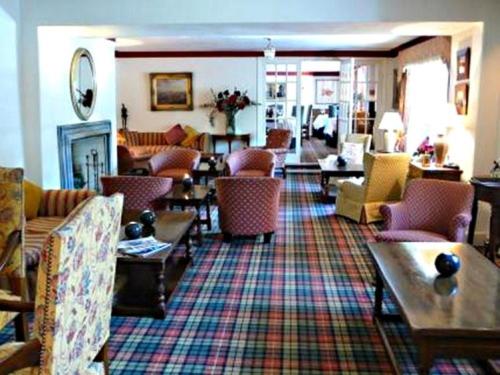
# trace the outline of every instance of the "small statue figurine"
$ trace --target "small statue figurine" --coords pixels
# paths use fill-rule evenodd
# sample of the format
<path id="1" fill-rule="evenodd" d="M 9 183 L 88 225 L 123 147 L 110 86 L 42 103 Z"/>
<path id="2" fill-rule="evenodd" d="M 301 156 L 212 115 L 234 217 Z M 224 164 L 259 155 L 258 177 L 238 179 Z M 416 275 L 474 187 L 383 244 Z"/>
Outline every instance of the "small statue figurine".
<path id="1" fill-rule="evenodd" d="M 122 102 L 121 110 L 122 128 L 125 130 L 127 130 L 127 126 L 128 110 Z"/>
<path id="2" fill-rule="evenodd" d="M 495 178 L 500 178 L 500 159 L 497 160 L 492 163 L 494 164 L 493 167 L 490 172 L 491 176 Z"/>

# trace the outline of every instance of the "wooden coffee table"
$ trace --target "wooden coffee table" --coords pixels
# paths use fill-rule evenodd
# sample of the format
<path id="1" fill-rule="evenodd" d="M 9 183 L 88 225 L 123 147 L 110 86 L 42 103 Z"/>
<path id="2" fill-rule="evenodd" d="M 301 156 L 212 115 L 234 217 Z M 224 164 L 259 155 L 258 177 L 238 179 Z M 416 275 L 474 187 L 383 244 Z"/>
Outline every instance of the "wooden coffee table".
<path id="1" fill-rule="evenodd" d="M 324 159 L 318 159 L 318 163 L 320 167 L 321 171 L 321 183 L 322 197 L 325 202 L 329 200 L 329 183 L 330 177 L 344 178 L 355 177 L 364 177 L 364 169 L 362 164 L 347 164 L 346 166 L 342 167 L 337 166 L 336 162 L 336 158 L 331 156 Z"/>
<path id="2" fill-rule="evenodd" d="M 157 220 L 155 224 L 156 231 L 155 236 L 160 241 L 172 243 L 170 248 L 143 258 L 129 256 L 118 254 L 117 259 L 117 273 L 113 311 L 113 315 L 136 316 L 150 316 L 155 318 L 164 319 L 166 315 L 166 302 L 178 283 L 191 260 L 189 235 L 196 215 L 192 212 L 175 212 L 163 211 L 157 213 Z M 137 221 L 140 211 L 125 211 L 121 220 L 123 224 L 133 221 Z M 172 254 L 179 243 L 183 243 L 185 247 L 185 257 L 173 257 Z"/>
<path id="3" fill-rule="evenodd" d="M 207 162 L 201 162 L 197 169 L 192 170 L 193 177 L 196 184 L 200 184 L 203 177 L 205 181 L 205 185 L 208 185 L 209 179 L 214 178 L 220 177 L 224 175 L 224 164 L 222 161 L 218 161 L 216 165 L 212 169 Z"/>
<path id="4" fill-rule="evenodd" d="M 187 207 L 195 207 L 197 213 L 195 222 L 197 227 L 197 231 L 198 242 L 202 244 L 202 234 L 201 225 L 206 224 L 209 231 L 212 228 L 211 223 L 210 208 L 211 188 L 203 185 L 193 185 L 189 191 L 184 190 L 183 184 L 175 184 L 173 187 L 163 198 L 172 210 L 175 206 L 179 206 L 183 210 Z M 206 206 L 206 219 L 201 219 L 201 206 Z"/>
<path id="5" fill-rule="evenodd" d="M 402 319 L 408 325 L 413 339 L 419 351 L 419 374 L 427 374 L 432 366 L 433 359 L 439 357 L 460 357 L 482 359 L 500 359 L 500 270 L 468 244 L 444 243 L 378 243 L 367 244 L 376 268 L 376 285 L 374 309 L 374 321 L 382 337 L 384 345 L 396 372 L 399 373 L 394 354 L 384 330 L 383 321 Z M 434 261 L 438 253 L 452 251 L 460 257 L 462 265 L 459 271 L 450 278 L 437 278 Z M 382 313 L 383 287 L 388 290 L 399 308 L 401 316 Z"/>

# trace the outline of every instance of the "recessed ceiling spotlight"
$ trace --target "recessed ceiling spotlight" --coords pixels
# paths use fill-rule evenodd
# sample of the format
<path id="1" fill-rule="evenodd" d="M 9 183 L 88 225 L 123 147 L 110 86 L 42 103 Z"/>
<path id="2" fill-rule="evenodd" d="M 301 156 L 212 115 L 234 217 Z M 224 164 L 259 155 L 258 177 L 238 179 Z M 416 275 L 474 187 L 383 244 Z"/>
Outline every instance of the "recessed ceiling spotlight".
<path id="1" fill-rule="evenodd" d="M 272 45 L 271 40 L 271 38 L 265 38 L 266 42 L 267 40 L 267 45 L 263 51 L 265 58 L 272 59 L 274 59 L 275 58 L 276 50 Z"/>

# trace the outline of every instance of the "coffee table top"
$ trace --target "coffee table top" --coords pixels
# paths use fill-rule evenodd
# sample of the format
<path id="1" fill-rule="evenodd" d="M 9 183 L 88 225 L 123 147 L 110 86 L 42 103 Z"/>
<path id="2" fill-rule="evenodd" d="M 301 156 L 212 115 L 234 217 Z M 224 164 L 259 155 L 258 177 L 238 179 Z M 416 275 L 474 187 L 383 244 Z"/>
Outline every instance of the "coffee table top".
<path id="1" fill-rule="evenodd" d="M 475 337 L 500 337 L 500 270 L 470 245 L 453 243 L 369 243 L 368 247 L 384 284 L 391 292 L 413 334 L 423 336 L 456 336 Z M 438 274 L 433 263 L 437 255 L 448 250 L 458 255 L 461 261 L 461 268 L 452 278 L 437 278 Z"/>
<path id="2" fill-rule="evenodd" d="M 324 159 L 318 159 L 318 163 L 320 167 L 322 172 L 328 172 L 332 174 L 337 174 L 341 175 L 350 174 L 361 176 L 364 174 L 364 169 L 362 164 L 348 164 L 342 167 L 337 166 L 336 159 L 337 161 L 336 155 L 331 155 Z"/>
<path id="3" fill-rule="evenodd" d="M 175 184 L 172 188 L 164 197 L 165 200 L 176 203 L 182 202 L 189 203 L 200 203 L 207 199 L 208 195 L 210 194 L 211 190 L 208 186 L 200 185 L 193 185 L 189 191 L 185 191 L 182 184 Z"/>
<path id="4" fill-rule="evenodd" d="M 152 262 L 163 262 L 171 255 L 172 251 L 182 239 L 185 234 L 190 228 L 196 216 L 195 212 L 185 211 L 158 211 L 156 214 L 157 218 L 154 226 L 156 231 L 155 238 L 163 242 L 173 243 L 170 248 L 153 254 L 146 257 L 132 257 L 118 253 L 117 258 L 119 262 L 135 263 Z M 122 225 L 132 221 L 138 221 L 141 210 L 128 210 L 123 212 L 122 217 Z M 124 238 L 123 232 L 119 238 Z"/>
<path id="5" fill-rule="evenodd" d="M 224 163 L 219 161 L 212 170 L 207 162 L 200 163 L 197 169 L 193 170 L 194 173 L 204 173 L 208 172 L 221 173 L 224 171 Z"/>

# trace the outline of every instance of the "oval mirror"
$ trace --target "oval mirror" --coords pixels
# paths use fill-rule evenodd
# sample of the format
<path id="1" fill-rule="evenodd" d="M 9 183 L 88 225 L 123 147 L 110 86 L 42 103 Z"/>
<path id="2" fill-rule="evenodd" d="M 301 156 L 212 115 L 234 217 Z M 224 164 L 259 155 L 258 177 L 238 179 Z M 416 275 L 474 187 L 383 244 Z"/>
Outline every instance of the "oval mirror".
<path id="1" fill-rule="evenodd" d="M 74 110 L 78 117 L 82 120 L 88 120 L 93 111 L 96 100 L 96 89 L 95 70 L 93 58 L 88 50 L 83 48 L 79 48 L 75 52 L 71 63 L 70 82 L 71 97 Z"/>

